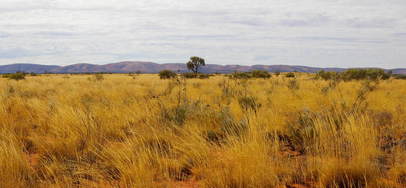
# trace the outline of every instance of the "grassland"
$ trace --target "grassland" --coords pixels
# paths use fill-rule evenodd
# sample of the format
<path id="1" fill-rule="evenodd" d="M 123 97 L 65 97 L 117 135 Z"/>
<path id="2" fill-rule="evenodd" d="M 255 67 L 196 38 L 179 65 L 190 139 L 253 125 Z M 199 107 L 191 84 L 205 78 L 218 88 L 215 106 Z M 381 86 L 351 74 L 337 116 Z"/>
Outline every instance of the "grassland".
<path id="1" fill-rule="evenodd" d="M 336 82 L 311 79 L 313 75 L 301 74 L 296 78 L 286 78 L 283 74 L 267 79 L 234 80 L 220 75 L 205 79 L 182 79 L 162 80 L 156 75 L 123 75 L 116 74 L 103 76 L 83 75 L 41 75 L 18 81 L 0 78 L 0 187 L 227 187 L 231 188 L 244 187 L 406 187 L 406 81 L 391 79 L 374 82 L 364 81 Z"/>

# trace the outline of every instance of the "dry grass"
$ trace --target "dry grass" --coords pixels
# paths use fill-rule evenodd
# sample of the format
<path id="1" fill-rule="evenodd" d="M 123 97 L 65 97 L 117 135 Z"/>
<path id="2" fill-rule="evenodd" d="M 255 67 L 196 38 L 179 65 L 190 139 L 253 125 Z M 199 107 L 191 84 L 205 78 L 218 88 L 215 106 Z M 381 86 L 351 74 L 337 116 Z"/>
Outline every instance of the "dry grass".
<path id="1" fill-rule="evenodd" d="M 377 83 L 358 81 L 335 83 L 310 79 L 309 75 L 303 74 L 296 78 L 274 77 L 269 79 L 233 80 L 218 75 L 207 80 L 196 79 L 186 80 L 160 80 L 157 75 L 140 75 L 135 77 L 126 75 L 105 75 L 100 79 L 90 75 L 44 75 L 20 81 L 0 79 L 0 187 L 230 187 L 316 187 L 406 187 L 406 80 L 388 80 Z"/>

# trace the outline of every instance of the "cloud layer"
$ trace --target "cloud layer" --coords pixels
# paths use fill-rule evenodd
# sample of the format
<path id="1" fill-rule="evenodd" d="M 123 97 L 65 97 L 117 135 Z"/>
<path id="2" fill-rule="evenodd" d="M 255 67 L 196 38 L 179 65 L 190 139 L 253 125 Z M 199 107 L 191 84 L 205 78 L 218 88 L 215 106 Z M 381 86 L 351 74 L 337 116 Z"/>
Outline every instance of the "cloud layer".
<path id="1" fill-rule="evenodd" d="M 329 67 L 382 67 L 387 68 L 406 67 L 406 0 L 300 0 L 221 0 L 187 0 L 53 0 L 0 0 L 0 64 L 19 63 L 57 64 L 62 65 L 78 63 L 109 63 L 126 60 L 144 60 L 162 63 L 173 63 L 186 62 L 188 57 L 194 55 L 205 57 L 209 63 L 224 64 L 281 64 Z"/>

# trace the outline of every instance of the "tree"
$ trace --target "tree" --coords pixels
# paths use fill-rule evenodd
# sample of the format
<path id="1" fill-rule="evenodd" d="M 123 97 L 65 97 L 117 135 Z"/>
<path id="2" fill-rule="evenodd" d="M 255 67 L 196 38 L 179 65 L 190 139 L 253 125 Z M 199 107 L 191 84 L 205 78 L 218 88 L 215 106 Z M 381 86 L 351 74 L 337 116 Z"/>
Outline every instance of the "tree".
<path id="1" fill-rule="evenodd" d="M 193 72 L 193 73 L 197 74 L 199 69 L 201 66 L 205 66 L 205 61 L 204 59 L 199 57 L 194 56 L 192 57 L 191 57 L 189 62 L 187 62 L 187 68 Z"/>

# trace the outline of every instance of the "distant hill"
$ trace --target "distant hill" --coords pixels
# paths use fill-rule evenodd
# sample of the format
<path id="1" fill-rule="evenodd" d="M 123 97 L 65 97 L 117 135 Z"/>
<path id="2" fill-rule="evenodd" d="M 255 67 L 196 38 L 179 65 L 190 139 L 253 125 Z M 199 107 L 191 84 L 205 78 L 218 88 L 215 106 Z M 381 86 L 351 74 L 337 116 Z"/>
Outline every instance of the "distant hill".
<path id="1" fill-rule="evenodd" d="M 157 73 L 160 71 L 165 69 L 182 72 L 187 72 L 185 64 L 159 64 L 151 62 L 129 61 L 122 62 L 102 65 L 88 64 L 76 64 L 65 66 L 48 65 L 26 64 L 20 64 L 0 65 L 0 73 L 12 73 L 20 71 L 23 72 L 48 73 L 89 73 L 100 72 L 123 73 L 135 72 L 150 73 Z M 254 70 L 265 70 L 271 72 L 304 72 L 313 73 L 321 70 L 339 72 L 347 70 L 343 68 L 324 68 L 301 66 L 279 65 L 255 65 L 251 66 L 235 65 L 223 65 L 209 64 L 201 68 L 201 72 L 210 73 L 229 73 L 237 71 L 244 72 Z M 394 74 L 406 74 L 406 67 L 401 69 L 387 69 L 393 71 Z"/>
<path id="2" fill-rule="evenodd" d="M 406 76 L 406 68 L 402 68 L 398 69 L 391 69 L 394 74 L 405 74 Z"/>
<path id="3" fill-rule="evenodd" d="M 51 70 L 53 70 L 58 68 L 61 66 L 46 65 L 28 64 L 12 64 L 8 65 L 0 65 L 0 73 L 13 73 L 19 71 L 30 72 L 41 73 L 48 72 Z"/>

